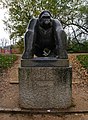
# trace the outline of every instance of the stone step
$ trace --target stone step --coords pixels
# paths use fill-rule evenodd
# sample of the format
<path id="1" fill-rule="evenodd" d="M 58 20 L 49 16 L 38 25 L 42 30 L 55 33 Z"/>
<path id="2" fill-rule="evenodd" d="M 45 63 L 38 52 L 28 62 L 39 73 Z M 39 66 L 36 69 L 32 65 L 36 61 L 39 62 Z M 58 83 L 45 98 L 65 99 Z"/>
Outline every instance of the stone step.
<path id="1" fill-rule="evenodd" d="M 26 109 L 14 108 L 13 109 L 9 108 L 0 108 L 0 113 L 5 113 L 10 114 L 8 113 L 21 114 L 34 114 L 32 115 L 39 114 L 49 114 L 53 115 L 51 114 L 58 115 L 64 115 L 77 114 L 88 114 L 88 110 L 69 110 L 61 109 L 63 110 L 53 109 L 48 110 L 46 109 L 28 109 L 30 110 Z"/>

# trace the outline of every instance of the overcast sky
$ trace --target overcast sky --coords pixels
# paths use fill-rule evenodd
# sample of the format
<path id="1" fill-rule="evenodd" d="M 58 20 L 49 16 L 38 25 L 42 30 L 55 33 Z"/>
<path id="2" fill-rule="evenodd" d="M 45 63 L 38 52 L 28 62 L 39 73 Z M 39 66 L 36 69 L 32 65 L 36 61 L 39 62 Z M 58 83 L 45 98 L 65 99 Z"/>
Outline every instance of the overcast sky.
<path id="1" fill-rule="evenodd" d="M 9 37 L 8 31 L 7 33 L 4 29 L 5 25 L 4 25 L 2 20 L 4 19 L 4 16 L 7 16 L 6 11 L 6 9 L 0 9 L 0 42 L 0 46 L 2 46 L 2 40 L 1 39 L 5 39 L 3 38 L 7 39 L 7 45 L 10 44 Z M 3 43 L 4 45 L 6 41 L 3 41 Z"/>

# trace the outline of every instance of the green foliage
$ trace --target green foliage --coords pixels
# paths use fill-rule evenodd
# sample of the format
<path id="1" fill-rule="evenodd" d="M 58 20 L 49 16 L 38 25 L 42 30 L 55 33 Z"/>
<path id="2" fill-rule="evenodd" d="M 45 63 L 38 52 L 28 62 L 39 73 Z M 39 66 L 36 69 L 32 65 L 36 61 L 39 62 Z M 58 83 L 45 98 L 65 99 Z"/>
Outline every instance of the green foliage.
<path id="1" fill-rule="evenodd" d="M 26 30 L 28 23 L 29 22 L 31 18 L 36 17 L 40 14 L 41 11 L 45 10 L 49 10 L 54 18 L 58 18 L 61 22 L 63 25 L 64 29 L 65 29 L 67 34 L 71 39 L 72 40 L 76 39 L 76 41 L 79 41 L 85 38 L 86 39 L 87 34 L 88 36 L 88 4 L 87 0 L 83 1 L 85 0 L 9 0 L 1 0 L 4 6 L 8 8 L 9 14 L 9 18 L 3 21 L 6 25 L 6 30 L 7 28 L 10 32 L 10 39 L 16 40 L 18 39 L 20 41 L 24 39 L 24 34 Z M 21 47 L 22 49 L 23 41 L 22 43 Z M 71 29 L 72 27 L 72 31 Z"/>
<path id="2" fill-rule="evenodd" d="M 0 54 L 0 69 L 5 69 L 12 66 L 13 63 L 17 60 L 17 56 L 15 55 L 6 55 L 2 54 L 4 55 Z"/>
<path id="3" fill-rule="evenodd" d="M 77 58 L 79 60 L 83 67 L 88 69 L 88 55 L 78 55 Z"/>
<path id="4" fill-rule="evenodd" d="M 68 52 L 73 53 L 88 53 L 88 41 L 85 41 L 81 43 L 77 43 L 76 41 L 73 41 L 69 43 L 68 47 L 67 51 L 68 49 Z"/>

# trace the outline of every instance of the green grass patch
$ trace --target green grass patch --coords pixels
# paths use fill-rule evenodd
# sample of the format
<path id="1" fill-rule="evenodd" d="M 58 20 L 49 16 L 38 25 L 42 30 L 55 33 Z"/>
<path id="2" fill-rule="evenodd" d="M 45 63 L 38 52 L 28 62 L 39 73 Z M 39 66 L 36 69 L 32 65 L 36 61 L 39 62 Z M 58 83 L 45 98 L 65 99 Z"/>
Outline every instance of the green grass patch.
<path id="1" fill-rule="evenodd" d="M 13 63 L 17 60 L 17 56 L 15 55 L 8 55 L 0 54 L 0 69 L 5 69 L 11 67 Z"/>
<path id="2" fill-rule="evenodd" d="M 80 62 L 84 68 L 88 69 L 88 55 L 77 55 L 77 58 Z"/>

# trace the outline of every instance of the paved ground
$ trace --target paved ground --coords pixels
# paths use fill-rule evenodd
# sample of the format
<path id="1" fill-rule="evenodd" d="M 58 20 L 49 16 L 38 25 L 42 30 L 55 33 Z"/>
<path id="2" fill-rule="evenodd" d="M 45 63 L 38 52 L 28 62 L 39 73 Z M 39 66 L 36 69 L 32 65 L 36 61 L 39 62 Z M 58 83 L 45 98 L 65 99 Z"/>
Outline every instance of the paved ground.
<path id="1" fill-rule="evenodd" d="M 76 59 L 76 55 L 78 54 L 70 54 L 69 56 L 70 64 L 72 65 L 73 77 L 72 93 L 73 95 L 73 107 L 67 110 L 69 111 L 88 111 L 88 76 L 87 72 L 80 64 Z M 18 75 L 18 67 L 20 64 L 20 55 L 19 58 L 11 68 L 6 71 L 2 74 L 0 74 L 0 108 L 9 108 L 13 109 L 15 108 L 19 108 L 19 92 Z M 88 114 L 83 112 L 84 113 L 79 114 L 77 113 L 65 115 L 60 116 L 56 115 L 52 115 L 46 114 L 48 115 L 42 114 L 44 115 L 37 115 L 23 114 L 17 113 L 19 114 L 4 113 L 0 113 L 0 120 L 32 120 L 88 120 Z"/>

